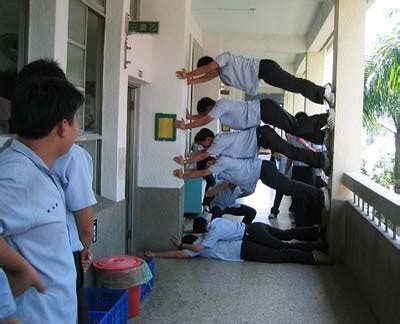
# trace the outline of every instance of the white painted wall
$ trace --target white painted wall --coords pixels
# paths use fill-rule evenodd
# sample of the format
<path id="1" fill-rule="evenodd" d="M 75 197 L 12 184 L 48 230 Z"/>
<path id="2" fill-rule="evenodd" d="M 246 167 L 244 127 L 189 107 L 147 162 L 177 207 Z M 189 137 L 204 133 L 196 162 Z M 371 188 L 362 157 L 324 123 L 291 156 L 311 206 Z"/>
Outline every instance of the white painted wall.
<path id="1" fill-rule="evenodd" d="M 104 68 L 103 81 L 103 120 L 102 173 L 101 194 L 105 197 L 117 201 L 123 200 L 125 196 L 126 147 L 127 102 L 128 71 L 124 69 L 125 24 L 125 14 L 129 12 L 130 0 L 114 1 L 116 2 L 107 1 L 106 15 L 105 34 Z"/>
<path id="2" fill-rule="evenodd" d="M 325 62 L 325 58 L 324 51 L 318 52 L 308 52 L 306 56 L 306 79 L 310 80 L 318 85 L 323 85 L 324 73 Z M 318 114 L 323 113 L 326 109 L 324 105 L 318 104 L 306 99 L 305 104 L 305 110 L 308 115 Z"/>
<path id="3" fill-rule="evenodd" d="M 151 83 L 153 76 L 153 68 L 152 64 L 153 54 L 153 35 L 137 34 L 133 34 L 128 36 L 128 46 L 132 48 L 127 51 L 127 59 L 131 62 L 127 67 L 127 72 L 131 80 L 140 83 Z M 142 75 L 141 77 L 139 71 L 142 71 Z"/>
<path id="4" fill-rule="evenodd" d="M 65 0 L 31 0 L 29 8 L 29 20 L 28 47 L 28 62 L 30 62 L 42 58 L 51 58 L 57 61 L 65 72 L 66 69 L 67 59 L 68 23 L 68 7 L 69 2 Z"/>
<path id="5" fill-rule="evenodd" d="M 191 1 L 179 0 L 147 0 L 141 2 L 141 20 L 155 20 L 160 22 L 160 35 L 154 36 L 152 64 L 153 68 L 153 79 L 151 84 L 143 85 L 141 89 L 139 137 L 138 187 L 179 188 L 184 182 L 172 175 L 172 170 L 178 167 L 172 159 L 175 154 L 184 151 L 185 145 L 185 132 L 177 129 L 177 140 L 174 142 L 154 141 L 155 113 L 176 113 L 179 118 L 185 115 L 187 100 L 187 84 L 175 77 L 175 70 L 188 65 L 189 59 L 189 43 L 191 8 Z"/>
<path id="6" fill-rule="evenodd" d="M 201 47 L 203 47 L 203 33 L 200 27 L 192 15 L 191 20 L 191 34 L 192 36 L 197 42 L 200 46 Z"/>

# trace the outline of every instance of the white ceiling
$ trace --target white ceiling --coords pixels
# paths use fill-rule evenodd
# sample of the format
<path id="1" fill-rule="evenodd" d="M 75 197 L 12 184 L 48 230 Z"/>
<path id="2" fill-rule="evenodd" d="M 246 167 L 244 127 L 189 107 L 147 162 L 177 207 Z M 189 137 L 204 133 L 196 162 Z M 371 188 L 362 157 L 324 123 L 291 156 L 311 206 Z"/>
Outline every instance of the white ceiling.
<path id="1" fill-rule="evenodd" d="M 192 0 L 192 15 L 203 31 L 203 38 L 209 33 L 213 34 L 218 33 L 221 40 L 222 51 L 230 50 L 241 55 L 273 59 L 292 72 L 298 55 L 304 54 L 307 50 L 310 32 L 313 28 L 313 24 L 318 24 L 323 7 L 332 6 L 332 0 Z"/>

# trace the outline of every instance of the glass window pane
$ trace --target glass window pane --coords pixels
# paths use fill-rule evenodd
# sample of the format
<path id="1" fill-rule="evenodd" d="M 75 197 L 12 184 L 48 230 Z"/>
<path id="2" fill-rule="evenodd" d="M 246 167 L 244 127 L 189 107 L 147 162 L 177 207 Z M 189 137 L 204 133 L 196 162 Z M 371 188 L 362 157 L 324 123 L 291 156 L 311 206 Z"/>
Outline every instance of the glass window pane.
<path id="1" fill-rule="evenodd" d="M 86 64 L 85 105 L 85 132 L 100 132 L 101 100 L 102 77 L 103 61 L 103 49 L 104 27 L 104 18 L 101 17 L 90 11 L 88 13 L 88 24 L 87 29 L 88 37 L 87 41 Z"/>
<path id="2" fill-rule="evenodd" d="M 139 0 L 130 0 L 130 19 L 133 20 L 138 20 L 139 18 L 138 5 L 139 7 Z"/>
<path id="3" fill-rule="evenodd" d="M 25 63 L 25 47 L 26 37 L 25 33 L 26 13 L 26 4 L 25 0 L 2 0 L 0 3 L 0 134 L 9 133 L 10 102 L 13 92 L 14 82 L 17 72 Z"/>
<path id="4" fill-rule="evenodd" d="M 73 40 L 85 46 L 85 38 L 86 16 L 86 8 L 79 2 L 75 0 L 71 0 L 69 4 L 69 11 L 68 34 L 68 38 Z"/>
<path id="5" fill-rule="evenodd" d="M 82 88 L 84 87 L 84 83 L 85 53 L 84 49 L 78 47 L 72 44 L 68 44 L 67 59 L 67 76 L 70 82 L 71 82 L 76 86 Z"/>

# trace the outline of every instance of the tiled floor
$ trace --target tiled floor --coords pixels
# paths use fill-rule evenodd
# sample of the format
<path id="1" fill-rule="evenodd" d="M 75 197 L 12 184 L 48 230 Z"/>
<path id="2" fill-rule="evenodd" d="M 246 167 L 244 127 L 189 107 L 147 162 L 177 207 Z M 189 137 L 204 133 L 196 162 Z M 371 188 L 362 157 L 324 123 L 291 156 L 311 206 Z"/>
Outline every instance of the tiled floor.
<path id="1" fill-rule="evenodd" d="M 310 324 L 315 323 L 359 324 L 375 323 L 369 310 L 363 303 L 361 298 L 351 280 L 339 266 L 311 266 L 292 264 L 270 264 L 247 262 L 228 262 L 198 258 L 191 260 L 178 260 L 156 259 L 156 282 L 155 287 L 142 304 L 140 314 L 137 318 L 130 320 L 130 323 L 267 323 L 275 324 L 300 323 Z M 268 214 L 273 200 L 274 192 L 260 183 L 255 194 L 243 199 L 243 203 L 253 206 L 259 212 L 255 221 L 268 222 Z M 291 225 L 287 212 L 290 198 L 285 197 L 282 203 L 281 213 L 278 219 L 270 222 L 273 226 L 288 229 Z"/>

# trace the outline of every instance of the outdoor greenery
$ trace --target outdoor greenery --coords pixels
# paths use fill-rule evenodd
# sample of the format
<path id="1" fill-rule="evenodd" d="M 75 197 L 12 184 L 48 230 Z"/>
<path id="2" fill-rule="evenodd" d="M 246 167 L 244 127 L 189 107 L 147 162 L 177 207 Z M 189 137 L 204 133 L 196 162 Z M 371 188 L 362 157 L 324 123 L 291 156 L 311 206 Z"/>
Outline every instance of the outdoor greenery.
<path id="1" fill-rule="evenodd" d="M 364 101 L 364 108 L 363 121 L 365 126 L 369 129 L 374 129 L 385 128 L 395 137 L 394 160 L 393 165 L 391 157 L 384 157 L 374 168 L 377 173 L 371 176 L 375 180 L 379 179 L 383 184 L 388 183 L 392 184 L 394 179 L 400 179 L 400 18 L 400 10 L 391 10 L 388 15 L 388 19 L 395 19 L 397 22 L 391 34 L 382 36 L 379 40 L 372 55 L 367 60 L 365 68 Z M 385 170 L 391 165 L 392 171 Z M 387 120 L 391 121 L 388 125 Z"/>
<path id="2" fill-rule="evenodd" d="M 394 154 L 390 153 L 380 156 L 380 158 L 375 164 L 372 169 L 371 173 L 368 172 L 366 168 L 366 162 L 363 158 L 361 165 L 361 173 L 368 176 L 370 178 L 381 185 L 389 189 L 393 189 L 394 175 L 393 169 L 394 159 Z"/>

